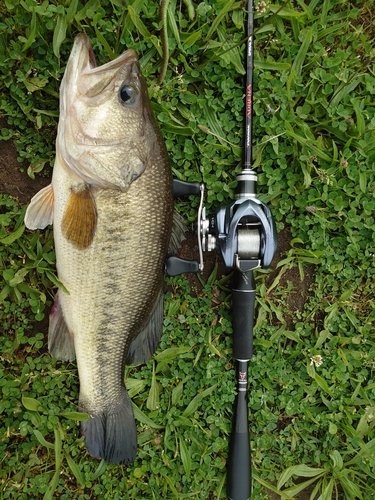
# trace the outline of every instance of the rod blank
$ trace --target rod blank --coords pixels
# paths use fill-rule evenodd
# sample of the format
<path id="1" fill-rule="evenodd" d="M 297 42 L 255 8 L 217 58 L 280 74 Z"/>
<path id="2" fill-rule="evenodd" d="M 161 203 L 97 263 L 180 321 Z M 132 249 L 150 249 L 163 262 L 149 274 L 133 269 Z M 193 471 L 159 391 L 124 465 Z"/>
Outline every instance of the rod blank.
<path id="1" fill-rule="evenodd" d="M 244 141 L 243 164 L 243 170 L 251 170 L 252 164 L 252 112 L 253 104 L 252 100 L 253 96 L 253 63 L 254 41 L 253 33 L 254 29 L 253 0 L 248 0 L 247 10 L 248 8 L 247 37 L 248 37 L 246 49 L 246 67 L 245 90 L 245 108 L 244 131 Z"/>

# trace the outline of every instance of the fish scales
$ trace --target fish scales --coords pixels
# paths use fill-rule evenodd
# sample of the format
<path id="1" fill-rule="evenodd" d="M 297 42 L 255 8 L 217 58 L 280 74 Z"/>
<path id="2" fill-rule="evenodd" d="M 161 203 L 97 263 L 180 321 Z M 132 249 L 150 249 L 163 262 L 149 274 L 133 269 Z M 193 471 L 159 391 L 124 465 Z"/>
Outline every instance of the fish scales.
<path id="1" fill-rule="evenodd" d="M 87 346 L 97 349 L 99 354 L 115 346 L 118 353 L 124 352 L 126 345 L 149 317 L 153 305 L 163 284 L 163 264 L 166 251 L 165 242 L 168 238 L 171 224 L 170 217 L 159 217 L 155 219 L 156 214 L 165 213 L 165 207 L 170 201 L 157 194 L 157 183 L 151 169 L 131 185 L 128 192 L 124 194 L 109 190 L 99 190 L 94 196 L 98 210 L 98 223 L 93 243 L 88 249 L 81 251 L 74 248 L 62 237 L 58 214 L 54 222 L 55 241 L 60 241 L 56 246 L 57 262 L 70 262 L 69 266 L 58 266 L 59 278 L 75 299 L 65 294 L 59 294 L 69 331 L 80 332 L 75 341 L 76 356 L 80 367 L 88 365 L 90 358 L 86 359 Z M 92 382 L 80 374 L 81 388 Z M 100 385 L 96 379 L 93 386 L 87 393 L 95 394 L 95 384 Z M 150 195 L 141 197 L 138 193 L 142 190 Z M 97 371 L 103 368 L 103 364 L 95 365 Z M 93 341 L 93 330 L 98 338 L 97 342 Z M 149 181 L 148 176 L 154 182 L 141 186 Z M 120 372 L 115 375 L 121 378 Z M 116 357 L 122 358 L 120 353 Z M 115 360 L 111 357 L 111 364 Z M 110 373 L 114 367 L 110 366 Z"/>
<path id="2" fill-rule="evenodd" d="M 173 213 L 172 179 L 166 151 L 152 114 L 145 85 L 134 51 L 128 51 L 114 61 L 98 68 L 93 65 L 93 55 L 88 38 L 80 34 L 75 42 L 61 87 L 60 117 L 57 140 L 56 157 L 51 186 L 36 194 L 26 212 L 25 223 L 30 229 L 41 228 L 53 222 L 58 277 L 70 294 L 59 290 L 50 316 L 49 347 L 51 353 L 61 359 L 71 360 L 76 357 L 80 382 L 79 408 L 91 417 L 81 425 L 88 449 L 93 456 L 111 463 L 129 463 L 134 461 L 137 443 L 135 423 L 130 399 L 124 386 L 124 364 L 145 362 L 153 353 L 160 338 L 163 318 L 163 291 L 164 265 L 171 233 Z"/>
<path id="3" fill-rule="evenodd" d="M 98 222 L 93 243 L 88 249 L 81 251 L 71 246 L 61 234 L 58 214 L 54 222 L 55 241 L 62 241 L 56 246 L 57 262 L 70 262 L 70 266 L 58 266 L 59 278 L 74 297 L 59 293 L 60 301 L 69 331 L 78 332 L 74 342 L 80 380 L 80 409 L 93 416 L 106 413 L 115 402 L 121 399 L 123 387 L 124 360 L 131 338 L 136 335 L 149 317 L 153 306 L 163 284 L 163 266 L 171 223 L 168 207 L 172 201 L 166 196 L 160 196 L 160 185 L 165 186 L 167 179 L 154 174 L 155 169 L 151 168 L 132 184 L 127 193 L 98 189 L 93 192 L 98 211 Z M 69 181 L 64 195 L 69 196 Z M 159 215 L 156 220 L 156 214 L 167 214 L 163 218 Z M 100 449 L 98 453 L 100 459 L 103 453 Z"/>

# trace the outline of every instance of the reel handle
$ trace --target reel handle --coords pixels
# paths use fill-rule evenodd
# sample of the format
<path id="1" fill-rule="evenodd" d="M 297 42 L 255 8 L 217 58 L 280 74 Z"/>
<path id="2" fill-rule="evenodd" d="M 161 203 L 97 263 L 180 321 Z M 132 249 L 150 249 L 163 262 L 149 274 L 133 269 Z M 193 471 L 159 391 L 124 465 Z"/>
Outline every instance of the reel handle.
<path id="1" fill-rule="evenodd" d="M 168 276 L 176 276 L 185 273 L 196 273 L 203 270 L 203 253 L 201 237 L 201 231 L 198 234 L 198 244 L 200 260 L 189 260 L 180 258 L 176 256 L 172 256 L 168 257 L 165 263 L 165 270 Z M 173 194 L 174 198 L 177 198 L 190 195 L 201 195 L 198 213 L 199 228 L 201 225 L 203 206 L 203 202 L 204 186 L 197 182 L 189 182 L 173 179 Z"/>

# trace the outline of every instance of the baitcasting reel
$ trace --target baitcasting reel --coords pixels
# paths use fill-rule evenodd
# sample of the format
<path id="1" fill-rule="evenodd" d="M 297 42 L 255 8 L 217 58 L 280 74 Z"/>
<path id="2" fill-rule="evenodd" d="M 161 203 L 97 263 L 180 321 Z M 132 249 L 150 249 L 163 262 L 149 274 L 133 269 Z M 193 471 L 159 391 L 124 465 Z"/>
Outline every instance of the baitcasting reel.
<path id="1" fill-rule="evenodd" d="M 174 196 L 178 197 L 191 194 L 200 194 L 201 198 L 198 213 L 198 219 L 194 226 L 198 237 L 199 261 L 182 259 L 174 256 L 168 258 L 166 265 L 166 271 L 168 275 L 173 276 L 188 272 L 197 272 L 203 270 L 203 251 L 215 251 L 222 256 L 225 264 L 228 268 L 233 268 L 245 273 L 260 267 L 265 268 L 271 264 L 277 245 L 277 235 L 275 226 L 270 209 L 255 196 L 256 174 L 251 170 L 243 170 L 238 177 L 237 199 L 231 205 L 220 207 L 214 215 L 206 218 L 206 212 L 203 206 L 204 186 L 198 183 L 191 183 L 175 180 L 173 182 Z"/>

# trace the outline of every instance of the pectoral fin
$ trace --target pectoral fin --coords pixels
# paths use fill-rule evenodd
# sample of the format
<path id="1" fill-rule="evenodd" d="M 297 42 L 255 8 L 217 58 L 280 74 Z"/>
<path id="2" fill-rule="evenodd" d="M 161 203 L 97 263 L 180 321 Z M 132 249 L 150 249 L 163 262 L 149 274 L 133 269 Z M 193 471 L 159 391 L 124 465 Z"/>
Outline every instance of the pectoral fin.
<path id="1" fill-rule="evenodd" d="M 53 220 L 54 192 L 51 184 L 50 184 L 38 192 L 32 199 L 26 211 L 25 217 L 24 219 L 26 227 L 33 230 L 38 229 L 43 229 L 50 224 L 52 224 Z"/>
<path id="2" fill-rule="evenodd" d="M 95 203 L 89 188 L 85 183 L 80 183 L 71 187 L 72 188 L 64 214 L 61 227 L 63 236 L 77 249 L 82 250 L 90 246 L 92 242 L 95 233 L 97 218 L 97 213 Z"/>

